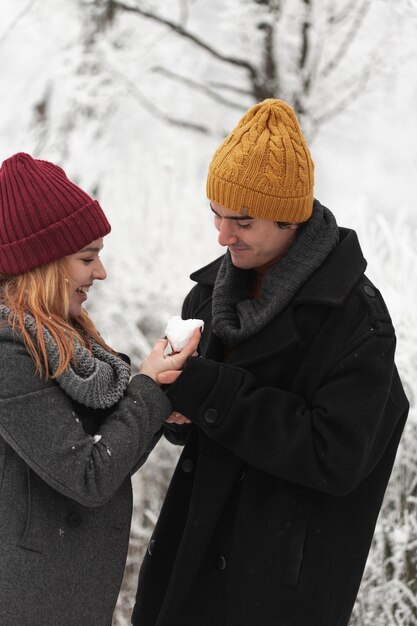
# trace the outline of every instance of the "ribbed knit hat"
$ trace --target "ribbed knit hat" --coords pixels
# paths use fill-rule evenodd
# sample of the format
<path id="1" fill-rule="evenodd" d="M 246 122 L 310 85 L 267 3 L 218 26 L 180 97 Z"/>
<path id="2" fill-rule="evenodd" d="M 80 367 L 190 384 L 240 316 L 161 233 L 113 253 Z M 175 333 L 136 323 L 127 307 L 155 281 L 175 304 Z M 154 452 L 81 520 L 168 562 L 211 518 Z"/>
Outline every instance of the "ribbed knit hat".
<path id="1" fill-rule="evenodd" d="M 289 222 L 304 222 L 312 215 L 313 206 L 314 164 L 293 109 L 282 100 L 268 99 L 253 106 L 241 119 L 234 130 L 227 137 L 215 153 L 210 164 L 207 180 L 207 197 L 211 200 L 219 203 L 230 210 L 269 220 Z"/>
<path id="2" fill-rule="evenodd" d="M 111 228 L 98 202 L 69 180 L 62 168 L 50 162 L 36 159 L 25 153 L 18 153 L 4 161 L 0 170 L 0 273 L 16 275 L 74 253 L 83 248 L 91 242 L 108 234 Z"/>

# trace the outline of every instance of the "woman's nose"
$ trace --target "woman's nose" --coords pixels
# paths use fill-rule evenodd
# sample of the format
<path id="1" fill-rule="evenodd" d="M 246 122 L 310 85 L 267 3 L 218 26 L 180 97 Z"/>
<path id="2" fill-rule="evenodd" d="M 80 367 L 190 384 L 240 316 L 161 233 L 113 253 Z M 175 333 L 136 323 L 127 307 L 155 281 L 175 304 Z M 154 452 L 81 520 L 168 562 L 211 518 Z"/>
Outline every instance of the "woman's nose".
<path id="1" fill-rule="evenodd" d="M 235 230 L 235 226 L 232 221 L 223 218 L 220 225 L 219 230 L 218 241 L 221 246 L 227 246 L 237 242 L 237 238 Z"/>
<path id="2" fill-rule="evenodd" d="M 102 280 L 106 279 L 107 275 L 106 271 L 103 264 L 102 264 L 101 260 L 98 260 L 97 264 L 94 269 L 93 272 L 93 278 L 98 280 Z"/>

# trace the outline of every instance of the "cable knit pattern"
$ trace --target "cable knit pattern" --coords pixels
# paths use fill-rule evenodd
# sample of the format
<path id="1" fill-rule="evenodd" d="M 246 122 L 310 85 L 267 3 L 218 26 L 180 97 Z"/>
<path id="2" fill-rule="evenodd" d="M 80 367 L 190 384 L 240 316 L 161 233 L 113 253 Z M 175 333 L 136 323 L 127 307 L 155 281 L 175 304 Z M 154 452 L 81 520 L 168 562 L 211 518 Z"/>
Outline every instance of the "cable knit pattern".
<path id="1" fill-rule="evenodd" d="M 275 99 L 269 99 L 252 107 L 242 118 L 234 129 L 215 153 L 210 164 L 207 180 L 207 195 L 210 200 L 218 202 L 230 210 L 240 212 L 245 207 L 250 216 L 277 221 L 304 222 L 311 216 L 313 203 L 314 165 L 294 111 L 285 102 Z"/>
<path id="2" fill-rule="evenodd" d="M 286 255 L 267 271 L 264 278 L 260 297 L 256 299 L 249 298 L 250 280 L 250 271 L 237 268 L 232 263 L 229 252 L 225 256 L 219 270 L 213 292 L 212 311 L 214 333 L 228 346 L 234 347 L 258 332 L 264 327 L 286 307 L 299 289 L 322 264 L 339 240 L 337 223 L 330 210 L 315 201 L 313 214 L 309 221 L 300 227 L 298 235 Z"/>
<path id="3" fill-rule="evenodd" d="M 94 408 L 106 408 L 112 406 L 122 397 L 130 379 L 130 366 L 120 358 L 108 352 L 91 338 L 89 338 L 92 348 L 91 352 L 77 342 L 75 349 L 75 365 L 71 364 L 65 372 L 55 380 L 69 396 L 83 405 Z M 47 352 L 50 375 L 55 372 L 59 363 L 59 350 L 51 334 L 43 327 L 43 334 Z M 37 328 L 34 318 L 29 314 L 25 314 L 25 327 L 34 339 L 37 340 Z M 0 303 L 0 320 L 7 321 L 11 311 L 5 306 Z"/>

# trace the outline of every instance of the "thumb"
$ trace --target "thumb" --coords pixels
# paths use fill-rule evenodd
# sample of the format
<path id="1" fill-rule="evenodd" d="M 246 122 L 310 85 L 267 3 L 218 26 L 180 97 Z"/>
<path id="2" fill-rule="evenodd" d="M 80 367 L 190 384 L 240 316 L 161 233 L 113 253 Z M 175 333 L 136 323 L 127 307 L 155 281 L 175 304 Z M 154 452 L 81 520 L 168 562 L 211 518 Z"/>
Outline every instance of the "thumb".
<path id="1" fill-rule="evenodd" d="M 181 371 L 175 370 L 167 370 L 167 371 L 159 373 L 157 376 L 157 382 L 161 384 L 171 384 L 176 381 L 178 377 L 181 373 Z"/>

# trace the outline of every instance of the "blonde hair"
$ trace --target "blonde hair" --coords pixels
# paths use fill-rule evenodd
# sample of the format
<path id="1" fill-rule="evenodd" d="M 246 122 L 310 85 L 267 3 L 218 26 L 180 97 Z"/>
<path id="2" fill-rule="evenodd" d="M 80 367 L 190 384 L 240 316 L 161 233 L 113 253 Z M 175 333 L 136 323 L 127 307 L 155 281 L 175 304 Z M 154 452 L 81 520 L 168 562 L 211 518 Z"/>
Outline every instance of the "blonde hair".
<path id="1" fill-rule="evenodd" d="M 47 379 L 50 377 L 55 378 L 61 375 L 75 359 L 75 341 L 91 350 L 88 337 L 92 338 L 104 348 L 113 354 L 115 353 L 101 338 L 92 321 L 84 309 L 73 321 L 69 319 L 70 283 L 66 269 L 66 262 L 63 258 L 56 261 L 35 268 L 27 272 L 14 276 L 7 276 L 0 274 L 1 302 L 12 311 L 8 320 L 11 327 L 20 331 L 27 349 L 35 363 L 37 371 Z M 47 353 L 42 328 L 44 328 L 50 333 L 59 350 L 59 364 L 55 372 L 49 373 Z M 26 313 L 30 314 L 36 323 L 37 331 L 36 339 L 29 333 L 25 326 L 24 319 Z"/>

